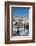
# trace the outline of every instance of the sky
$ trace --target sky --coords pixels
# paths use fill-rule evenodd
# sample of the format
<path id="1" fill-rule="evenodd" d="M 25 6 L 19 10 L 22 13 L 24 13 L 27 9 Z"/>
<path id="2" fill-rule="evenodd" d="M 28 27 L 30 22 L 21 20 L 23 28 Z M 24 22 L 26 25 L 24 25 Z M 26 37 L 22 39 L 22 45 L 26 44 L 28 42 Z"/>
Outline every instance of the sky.
<path id="1" fill-rule="evenodd" d="M 25 7 L 13 7 L 11 10 L 13 16 L 25 16 L 29 15 L 29 8 Z"/>

